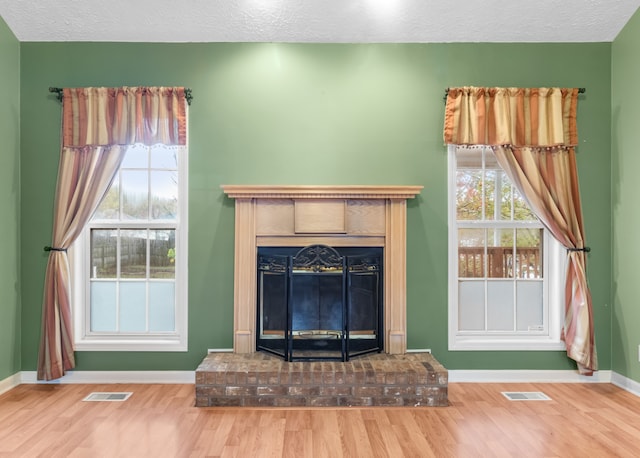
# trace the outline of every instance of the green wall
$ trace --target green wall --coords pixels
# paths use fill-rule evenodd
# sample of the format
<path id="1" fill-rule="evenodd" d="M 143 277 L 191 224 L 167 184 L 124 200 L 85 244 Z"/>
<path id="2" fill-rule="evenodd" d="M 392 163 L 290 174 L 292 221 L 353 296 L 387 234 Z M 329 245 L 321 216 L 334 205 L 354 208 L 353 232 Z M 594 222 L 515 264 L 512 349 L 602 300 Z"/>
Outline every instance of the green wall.
<path id="1" fill-rule="evenodd" d="M 615 40 L 612 46 L 612 198 L 613 218 L 613 261 L 612 280 L 613 310 L 612 333 L 612 369 L 617 372 L 640 383 L 640 366 L 638 351 L 640 343 L 640 286 L 637 267 L 640 254 L 640 245 L 636 242 L 637 228 L 640 223 L 640 190 L 635 172 L 640 169 L 640 155 L 638 145 L 640 141 L 640 93 L 637 88 L 640 77 L 640 11 L 635 14 Z"/>
<path id="2" fill-rule="evenodd" d="M 611 368 L 610 249 L 610 144 L 611 44 L 239 44 L 21 43 L 22 150 L 22 263 L 23 325 L 22 354 L 23 370 L 35 370 L 43 280 L 46 257 L 41 248 L 50 241 L 53 199 L 59 148 L 60 104 L 46 90 L 50 86 L 181 85 L 192 88 L 194 97 L 190 112 L 189 353 L 78 353 L 79 370 L 194 370 L 209 348 L 232 347 L 233 255 L 234 203 L 223 195 L 220 184 L 393 184 L 424 185 L 422 195 L 408 204 L 408 343 L 410 348 L 430 348 L 448 369 L 569 369 L 575 367 L 562 352 L 447 352 L 447 166 L 442 136 L 444 88 L 458 85 L 587 87 L 578 111 L 580 135 L 579 160 L 587 238 L 592 250 L 589 267 L 601 369 Z"/>
<path id="3" fill-rule="evenodd" d="M 20 209 L 19 186 L 20 172 L 19 168 L 20 148 L 19 136 L 20 106 L 19 92 L 20 88 L 20 44 L 1 17 L 0 20 L 0 102 L 0 212 L 3 216 L 0 228 L 0 238 L 4 243 L 0 260 L 0 289 L 2 293 L 0 301 L 0 381 L 20 371 L 20 336 L 21 324 L 20 320 L 19 277 L 19 231 Z"/>

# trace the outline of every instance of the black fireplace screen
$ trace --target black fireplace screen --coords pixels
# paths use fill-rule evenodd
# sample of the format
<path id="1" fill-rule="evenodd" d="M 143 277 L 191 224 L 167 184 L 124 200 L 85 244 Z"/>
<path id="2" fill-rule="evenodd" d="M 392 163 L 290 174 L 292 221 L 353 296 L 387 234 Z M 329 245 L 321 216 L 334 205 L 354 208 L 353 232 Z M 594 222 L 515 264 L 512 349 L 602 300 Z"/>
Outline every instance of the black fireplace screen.
<path id="1" fill-rule="evenodd" d="M 288 361 L 307 359 L 338 359 L 344 361 L 356 355 L 372 352 L 379 352 L 383 349 L 382 276 L 382 247 L 361 247 L 334 248 L 323 245 L 312 245 L 301 249 L 286 247 L 263 247 L 258 250 L 258 319 L 257 348 L 279 355 Z"/>

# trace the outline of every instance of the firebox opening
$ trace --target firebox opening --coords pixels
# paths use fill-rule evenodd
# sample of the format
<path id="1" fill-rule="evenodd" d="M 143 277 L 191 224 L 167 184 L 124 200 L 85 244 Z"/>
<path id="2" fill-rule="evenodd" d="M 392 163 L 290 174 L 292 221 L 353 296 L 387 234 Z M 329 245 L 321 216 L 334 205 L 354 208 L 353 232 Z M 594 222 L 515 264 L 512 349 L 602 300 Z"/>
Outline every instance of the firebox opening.
<path id="1" fill-rule="evenodd" d="M 383 347 L 383 258 L 383 249 L 379 247 L 344 247 L 334 248 L 324 245 L 311 245 L 306 247 L 258 247 L 257 280 L 258 291 L 257 318 L 257 349 L 279 355 L 288 361 L 310 359 L 337 359 L 345 361 L 351 357 L 366 353 L 382 351 Z"/>

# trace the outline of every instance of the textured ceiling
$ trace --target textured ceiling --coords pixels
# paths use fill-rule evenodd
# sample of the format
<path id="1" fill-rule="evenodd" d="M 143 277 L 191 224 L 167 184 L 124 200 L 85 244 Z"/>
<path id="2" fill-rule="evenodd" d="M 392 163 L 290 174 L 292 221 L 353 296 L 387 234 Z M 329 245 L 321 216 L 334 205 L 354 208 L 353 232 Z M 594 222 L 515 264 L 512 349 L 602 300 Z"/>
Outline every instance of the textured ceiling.
<path id="1" fill-rule="evenodd" d="M 0 0 L 0 15 L 20 41 L 118 41 L 141 42 L 470 42 L 611 42 L 640 5 L 640 0 L 235 0 Z"/>

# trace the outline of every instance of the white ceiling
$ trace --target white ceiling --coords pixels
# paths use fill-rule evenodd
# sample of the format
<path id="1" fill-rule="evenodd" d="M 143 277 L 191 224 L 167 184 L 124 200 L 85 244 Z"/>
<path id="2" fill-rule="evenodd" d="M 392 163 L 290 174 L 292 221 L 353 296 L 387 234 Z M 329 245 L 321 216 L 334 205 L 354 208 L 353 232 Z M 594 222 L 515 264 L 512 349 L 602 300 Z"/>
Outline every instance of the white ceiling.
<path id="1" fill-rule="evenodd" d="M 0 15 L 20 41 L 221 42 L 551 42 L 612 42 L 640 5 L 640 0 L 234 0 L 0 0 Z"/>

